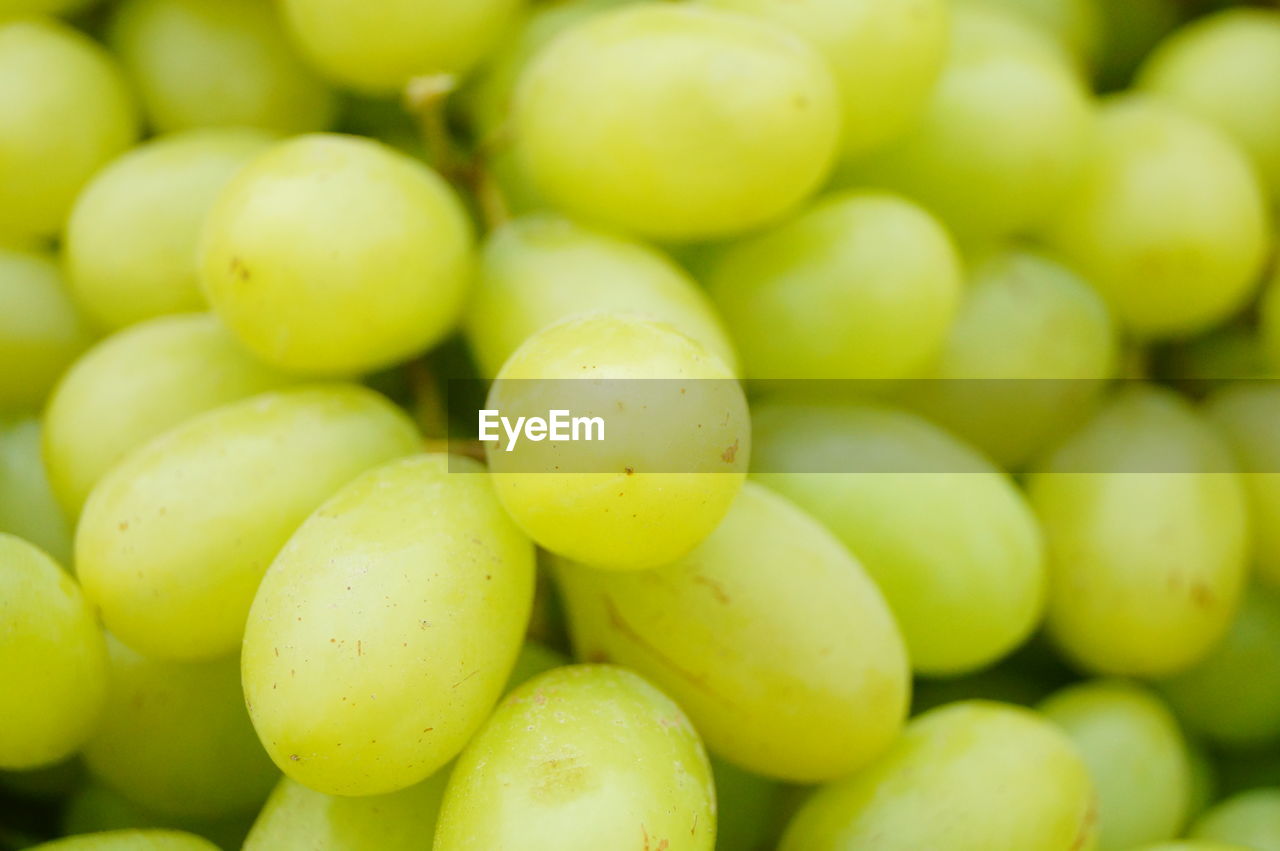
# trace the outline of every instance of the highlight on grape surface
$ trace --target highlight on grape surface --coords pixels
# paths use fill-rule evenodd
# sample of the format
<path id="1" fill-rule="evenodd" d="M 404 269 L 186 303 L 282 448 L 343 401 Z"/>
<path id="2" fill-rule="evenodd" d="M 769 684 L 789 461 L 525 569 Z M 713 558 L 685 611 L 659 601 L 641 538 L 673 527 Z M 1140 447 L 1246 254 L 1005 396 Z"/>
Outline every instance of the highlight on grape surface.
<path id="1" fill-rule="evenodd" d="M 1255 0 L 0 0 L 0 851 L 1280 851 L 1280 4 Z"/>

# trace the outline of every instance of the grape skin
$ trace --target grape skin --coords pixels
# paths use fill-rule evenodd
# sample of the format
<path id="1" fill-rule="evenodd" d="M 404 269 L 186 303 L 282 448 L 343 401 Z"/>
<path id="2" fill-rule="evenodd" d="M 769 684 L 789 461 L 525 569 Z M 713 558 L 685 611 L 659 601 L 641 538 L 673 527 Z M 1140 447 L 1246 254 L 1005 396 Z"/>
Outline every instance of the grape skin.
<path id="1" fill-rule="evenodd" d="M 149 125 L 163 133 L 206 127 L 251 127 L 285 134 L 327 129 L 338 107 L 334 95 L 297 56 L 271 4 L 251 0 L 123 0 L 114 11 L 107 36 L 139 93 Z"/>
<path id="2" fill-rule="evenodd" d="M 30 851 L 218 851 L 217 846 L 206 840 L 192 834 L 166 830 L 123 830 L 73 836 L 34 846 Z"/>
<path id="3" fill-rule="evenodd" d="M 1119 681 L 1087 681 L 1060 690 L 1038 705 L 1038 711 L 1065 730 L 1083 757 L 1098 797 L 1098 850 L 1125 851 L 1133 846 L 1178 837 L 1187 819 L 1191 800 L 1191 767 L 1186 745 L 1176 719 L 1158 696 L 1143 687 Z"/>
<path id="4" fill-rule="evenodd" d="M 725 365 L 701 346 L 670 327 L 626 315 L 601 314 L 567 319 L 530 337 L 502 366 L 485 407 L 504 412 L 544 412 L 567 403 L 563 381 L 592 380 L 584 391 L 600 410 L 573 410 L 577 416 L 606 415 L 606 441 L 571 444 L 579 464 L 573 472 L 554 472 L 556 443 L 521 443 L 510 453 L 485 444 L 489 465 L 500 500 L 517 524 L 542 548 L 593 567 L 625 570 L 650 568 L 682 557 L 715 529 L 743 484 L 750 454 L 750 424 L 745 397 Z M 647 378 L 656 389 L 650 404 L 637 403 L 638 384 Z M 693 392 L 679 393 L 677 380 L 695 383 Z"/>
<path id="5" fill-rule="evenodd" d="M 526 67 L 518 84 L 514 128 L 524 168 L 543 195 L 572 215 L 662 240 L 687 241 L 727 236 L 778 218 L 803 200 L 825 177 L 838 144 L 840 117 L 834 82 L 820 55 L 800 39 L 746 17 L 690 6 L 644 3 L 591 17 L 563 33 Z"/>
<path id="6" fill-rule="evenodd" d="M 370 140 L 318 133 L 291 139 L 272 147 L 242 170 L 222 192 L 205 224 L 200 262 L 203 288 L 213 309 L 243 344 L 265 362 L 297 373 L 349 376 L 402 361 L 441 340 L 458 320 L 473 269 L 471 226 L 460 203 L 443 179 L 415 160 Z"/>
<path id="7" fill-rule="evenodd" d="M 717 530 L 684 558 L 647 572 L 593 571 L 579 564 L 558 563 L 556 574 L 565 597 L 576 654 L 582 660 L 608 660 L 636 670 L 678 700 L 713 752 L 753 772 L 795 782 L 820 782 L 850 775 L 883 752 L 898 734 L 906 713 L 910 684 L 906 649 L 888 608 L 873 582 L 830 533 L 786 500 L 756 484 L 748 483 Z"/>
<path id="8" fill-rule="evenodd" d="M 574 665 L 553 670 L 525 683 L 501 704 L 460 757 L 447 784 L 433 851 L 489 851 L 496 848 L 520 848 L 526 851 L 596 851 L 607 848 L 662 848 L 666 851 L 711 851 L 715 842 L 716 814 L 711 769 L 696 733 L 676 704 L 634 673 L 611 665 Z"/>
<path id="9" fill-rule="evenodd" d="M 61 229 L 77 193 L 94 172 L 135 142 L 138 132 L 135 106 L 114 58 L 84 34 L 51 19 L 0 20 L 0 111 L 6 118 L 0 126 L 0 145 L 6 153 L 0 161 L 0 233 L 20 238 L 52 236 Z"/>
<path id="10" fill-rule="evenodd" d="M 100 480 L 86 503 L 76 531 L 76 568 L 87 594 L 100 611 L 106 626 L 127 645 L 156 658 L 193 660 L 215 658 L 233 651 L 242 641 L 245 619 L 262 574 L 299 523 L 340 486 L 370 467 L 414 452 L 418 438 L 407 416 L 371 391 L 348 385 L 322 385 L 259 395 L 207 412 L 144 444 Z"/>
<path id="11" fill-rule="evenodd" d="M 245 695 L 256 729 L 272 758 L 287 775 L 317 791 L 345 795 L 386 794 L 420 782 L 456 756 L 499 698 L 519 651 L 532 600 L 534 548 L 504 514 L 479 463 L 439 455 L 419 455 L 376 468 L 338 491 L 302 524 L 268 569 L 250 610 L 242 660 Z"/>
<path id="12" fill-rule="evenodd" d="M 54 390 L 44 412 L 43 454 L 52 488 L 69 517 L 77 517 L 94 486 L 116 464 L 137 447 L 197 415 L 235 401 L 295 383 L 296 378 L 261 364 L 241 348 L 216 318 L 206 314 L 185 314 L 158 318 L 138 324 L 100 341 L 68 370 Z"/>
<path id="13" fill-rule="evenodd" d="M 0 711 L 6 722 L 0 726 L 0 769 L 29 769 L 51 764 L 73 754 L 90 737 L 103 709 L 107 684 L 106 650 L 92 612 L 76 582 L 44 553 L 16 536 L 0 533 L 0 624 L 0 678 L 6 685 L 0 693 Z"/>
<path id="14" fill-rule="evenodd" d="M 41 422 L 33 418 L 22 418 L 7 424 L 0 420 L 0 531 L 20 537 L 48 553 L 57 563 L 70 566 L 72 562 L 71 526 L 54 496 L 41 455 Z"/>

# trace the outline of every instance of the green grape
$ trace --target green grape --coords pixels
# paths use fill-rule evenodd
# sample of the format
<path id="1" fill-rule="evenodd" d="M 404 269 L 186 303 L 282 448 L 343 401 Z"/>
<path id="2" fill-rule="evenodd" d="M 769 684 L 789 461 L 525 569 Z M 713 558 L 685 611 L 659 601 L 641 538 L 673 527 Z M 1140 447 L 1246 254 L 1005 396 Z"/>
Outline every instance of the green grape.
<path id="1" fill-rule="evenodd" d="M 169 429 L 218 406 L 290 384 L 293 379 L 252 359 L 212 315 L 191 314 L 155 318 L 117 333 L 92 348 L 65 374 L 49 400 L 44 416 L 44 454 L 51 485 L 69 516 L 77 516 L 96 483 L 128 453 Z"/>
<path id="2" fill-rule="evenodd" d="M 563 667 L 534 678 L 512 693 L 496 710 L 458 760 L 446 788 L 434 844 L 435 851 L 489 851 L 500 848 L 519 848 L 525 851 L 591 851 L 645 847 L 667 851 L 712 851 L 716 832 L 716 809 L 711 770 L 699 739 L 678 706 L 638 676 L 621 668 L 597 664 Z"/>
<path id="3" fill-rule="evenodd" d="M 92 612 L 75 581 L 44 553 L 22 539 L 0 532 L 0 670 L 0 718 L 0 769 L 30 769 L 53 763 L 71 755 L 89 737 L 100 716 L 106 694 L 107 668 L 103 641 Z"/>
<path id="4" fill-rule="evenodd" d="M 60 823 L 63 833 L 78 834 L 131 829 L 162 828 L 172 830 L 182 830 L 202 836 L 227 851 L 240 851 L 253 820 L 243 814 L 208 819 L 156 814 L 137 804 L 97 780 L 84 785 L 68 798 L 64 805 Z"/>
<path id="5" fill-rule="evenodd" d="M 395 94 L 415 77 L 466 73 L 502 39 L 523 5 L 523 0 L 434 0 L 428 4 L 412 0 L 383 0 L 374 7 L 348 0 L 282 0 L 282 9 L 294 39 L 311 62 L 329 78 L 344 86 L 374 94 Z"/>
<path id="6" fill-rule="evenodd" d="M 843 111 L 843 151 L 846 158 L 858 157 L 902 135 L 921 112 L 945 62 L 949 29 L 949 13 L 947 0 L 803 0 L 705 0 L 707 5 L 754 15 L 791 31 L 811 42 L 832 65 Z"/>
<path id="7" fill-rule="evenodd" d="M 505 691 L 509 692 L 533 677 L 550 670 L 569 664 L 570 660 L 564 654 L 538 643 L 530 641 L 525 643 L 521 648 L 506 684 Z"/>
<path id="8" fill-rule="evenodd" d="M 609 569 L 643 569 L 681 558 L 716 528 L 742 486 L 750 452 L 750 423 L 744 394 L 725 364 L 697 343 L 668 326 L 625 315 L 601 314 L 564 320 L 531 336 L 504 364 L 484 406 L 510 416 L 568 408 L 576 416 L 598 416 L 608 424 L 605 439 L 592 442 L 522 441 L 508 452 L 487 443 L 488 459 L 500 500 L 517 524 L 544 549 L 581 563 Z M 561 450 L 572 446 L 573 470 L 561 471 Z M 584 379 L 576 390 L 569 385 L 577 379 Z"/>
<path id="9" fill-rule="evenodd" d="M 1239 309 L 1251 294 L 1265 259 L 1267 218 L 1262 191 L 1245 157 L 1219 130 L 1149 96 L 1131 95 L 1111 100 L 1101 109 L 1096 140 L 1087 166 L 1048 228 L 1048 240 L 1110 303 L 1118 318 L 1132 333 L 1149 338 L 1186 336 L 1217 323 Z"/>
<path id="10" fill-rule="evenodd" d="M 825 199 L 787 223 L 728 246 L 713 263 L 708 275 L 709 289 L 742 355 L 748 378 L 894 379 L 917 373 L 940 350 L 961 297 L 961 266 L 947 234 L 931 215 L 905 199 L 878 193 L 844 193 Z"/>
<path id="11" fill-rule="evenodd" d="M 34 846 L 28 851 L 218 851 L 217 847 L 205 839 L 186 832 L 150 829 L 146 830 L 122 830 L 72 836 Z"/>
<path id="12" fill-rule="evenodd" d="M 1280 389 L 1267 380 L 1226 385 L 1209 398 L 1205 409 L 1206 415 L 1230 446 L 1245 475 L 1241 477 L 1252 522 L 1251 527 L 1254 569 L 1261 580 L 1272 587 L 1280 587 L 1280 447 L 1275 439 L 1280 423 Z"/>
<path id="13" fill-rule="evenodd" d="M 1196 21 L 1165 40 L 1145 63 L 1138 84 L 1145 89 L 1165 97 L 1223 129 L 1250 155 L 1273 199 L 1280 202 L 1280 10 L 1235 8 Z"/>
<path id="14" fill-rule="evenodd" d="M 338 491 L 300 527 L 267 571 L 250 612 L 242 657 L 245 695 L 255 727 L 272 758 L 287 775 L 320 792 L 347 795 L 384 794 L 421 782 L 458 754 L 500 697 L 519 650 L 532 603 L 534 548 L 504 514 L 479 463 L 443 455 L 420 455 L 375 469 Z"/>
<path id="15" fill-rule="evenodd" d="M 202 225 L 220 190 L 245 163 L 268 146 L 273 137 L 263 131 L 236 129 L 197 130 L 162 138 L 139 147 L 100 171 L 79 195 L 68 222 L 65 249 L 70 289 L 80 308 L 101 327 L 115 329 L 158 315 L 203 309 L 204 301 L 198 282 L 197 247 Z"/>
<path id="16" fill-rule="evenodd" d="M 1097 814 L 1099 851 L 1123 851 L 1139 844 L 1178 837 L 1189 814 L 1191 795 L 1191 764 L 1177 721 L 1159 698 L 1145 688 L 1120 681 L 1091 681 L 1070 686 L 1052 695 L 1039 705 L 1040 713 L 1063 728 L 1075 744 L 1088 769 L 1098 800 Z"/>
<path id="17" fill-rule="evenodd" d="M 51 19 L 0 20 L 0 113 L 6 117 L 0 129 L 0 231 L 19 238 L 52 236 L 60 230 L 83 183 L 98 169 L 132 144 L 138 132 L 134 106 L 125 82 L 113 59 L 86 35 Z"/>
<path id="18" fill-rule="evenodd" d="M 1249 747 L 1280 740 L 1280 658 L 1275 651 L 1280 645 L 1280 594 L 1256 587 L 1247 594 L 1226 636 L 1197 665 L 1159 684 L 1179 716 L 1191 731 L 1220 744 L 1239 747 Z"/>
<path id="19" fill-rule="evenodd" d="M 747 17 L 698 7 L 649 2 L 593 16 L 566 31 L 536 57 L 521 74 L 514 117 L 518 151 L 534 184 L 547 198 L 570 213 L 664 240 L 687 241 L 730 235 L 766 223 L 793 208 L 823 182 L 839 141 L 840 105 L 831 73 L 816 50 L 795 37 Z"/>
<path id="20" fill-rule="evenodd" d="M 1164 677 L 1195 664 L 1223 636 L 1236 610 L 1246 572 L 1247 534 L 1245 496 L 1225 445 L 1189 407 L 1170 392 L 1140 385 L 1120 393 L 1046 460 L 1029 482 L 1031 501 L 1040 518 L 1050 552 L 1049 630 L 1059 647 L 1082 669 L 1103 674 Z"/>
<path id="21" fill-rule="evenodd" d="M 772 851 L 775 847 L 787 819 L 788 788 L 770 779 L 749 773 L 712 756 L 711 763 L 715 783 L 717 820 L 716 851 Z"/>
<path id="22" fill-rule="evenodd" d="M 0 248 L 0 365 L 0 411 L 31 410 L 39 407 L 59 376 L 89 344 L 91 338 L 87 327 L 67 292 L 57 265 L 44 255 Z"/>
<path id="23" fill-rule="evenodd" d="M 50 555 L 58 564 L 70 566 L 72 562 L 71 528 L 51 489 L 41 454 L 41 425 L 36 419 L 25 419 L 7 425 L 0 421 L 0 531 L 18 536 L 36 545 Z"/>
<path id="24" fill-rule="evenodd" d="M 350 385 L 330 385 L 261 395 L 215 409 L 167 432 L 136 449 L 99 481 L 84 507 L 76 533 L 76 567 L 87 594 L 99 610 L 108 629 L 133 648 L 161 659 L 203 659 L 228 654 L 239 646 L 250 605 L 264 571 L 298 525 L 336 489 L 364 470 L 414 451 L 418 439 L 411 423 L 399 410 L 369 390 Z"/>
<path id="25" fill-rule="evenodd" d="M 747 484 L 716 531 L 682 559 L 650 571 L 604 572 L 564 563 L 557 572 L 565 598 L 575 650 L 579 659 L 615 662 L 637 671 L 679 702 L 713 752 L 755 773 L 796 782 L 820 782 L 848 776 L 884 752 L 900 731 L 908 707 L 910 672 L 904 644 L 884 599 L 858 563 L 831 533 L 789 502 L 754 483 Z"/>
<path id="26" fill-rule="evenodd" d="M 431 848 L 439 809 L 449 772 L 442 770 L 423 782 L 391 794 L 357 797 L 330 796 L 313 790 L 288 778 L 282 779 L 270 796 L 243 847 L 243 851 L 423 851 Z"/>
<path id="27" fill-rule="evenodd" d="M 1220 802 L 1195 821 L 1189 834 L 1199 840 L 1231 844 L 1256 851 L 1280 851 L 1280 788 L 1263 788 L 1244 792 Z"/>
<path id="28" fill-rule="evenodd" d="M 1020 18 L 1042 29 L 1062 44 L 1090 77 L 1102 57 L 1104 45 L 1109 50 L 1100 6 L 1109 0 L 975 0 L 981 4 L 997 8 L 1006 13 Z"/>
<path id="29" fill-rule="evenodd" d="M 333 94 L 299 59 L 271 5 L 260 0 L 123 0 L 115 10 L 108 36 L 139 93 L 149 123 L 160 133 L 204 127 L 253 127 L 285 133 L 296 133 L 326 129 L 336 113 Z"/>
<path id="30" fill-rule="evenodd" d="M 349 373 L 366 371 L 405 359 L 445 337 L 460 314 L 471 272 L 471 233 L 464 209 L 442 178 L 415 160 L 369 140 L 319 133 L 282 142 L 244 168 L 223 192 L 206 221 L 201 261 L 202 279 L 210 304 L 243 343 L 269 363 L 302 372 Z"/>
<path id="31" fill-rule="evenodd" d="M 735 351 L 702 289 L 669 258 L 641 243 L 589 228 L 548 213 L 516 219 L 498 228 L 487 239 L 482 254 L 478 279 L 470 300 L 465 325 L 468 342 L 484 375 L 495 376 L 508 357 L 533 333 L 573 315 L 591 312 L 624 312 L 666 323 L 698 342 L 732 368 L 736 363 Z"/>
<path id="32" fill-rule="evenodd" d="M 789 825 L 779 851 L 915 851 L 944 848 L 948 851 L 1067 851 L 1092 847 L 1094 797 L 1085 765 L 1067 737 L 1047 721 L 1024 709 L 983 701 L 957 703 L 926 713 L 911 722 L 892 750 L 865 771 L 825 787 L 809 799 Z"/>
<path id="33" fill-rule="evenodd" d="M 900 140 L 848 167 L 839 181 L 845 185 L 874 186 L 901 192 L 923 203 L 941 217 L 963 242 L 984 240 L 1028 231 L 1054 212 L 1084 164 L 1092 122 L 1092 107 L 1082 83 L 1069 66 L 1055 43 L 1028 24 L 977 6 L 960 5 L 954 9 L 954 29 L 949 59 L 920 119 Z"/>
<path id="34" fill-rule="evenodd" d="M 521 73 L 531 60 L 563 31 L 592 16 L 639 0 L 558 0 L 553 3 L 536 4 L 524 10 L 518 25 L 509 28 L 506 36 L 459 94 L 460 105 L 485 147 L 491 151 L 509 146 L 509 122 Z"/>
<path id="35" fill-rule="evenodd" d="M 82 752 L 91 774 L 128 799 L 160 815 L 214 817 L 255 811 L 279 777 L 254 733 L 241 692 L 238 659 L 234 656 L 207 662 L 176 662 L 143 657 L 113 638 L 108 643 L 110 662 L 108 696 L 102 719 Z"/>
<path id="36" fill-rule="evenodd" d="M 930 380 L 905 384 L 901 397 L 904 402 L 983 450 L 1003 467 L 1016 469 L 1067 434 L 1094 407 L 1105 380 L 1115 373 L 1118 360 L 1117 334 L 1107 308 L 1095 291 L 1072 271 L 1035 252 L 1010 247 L 975 263 L 961 306 L 935 364 L 922 376 Z"/>
<path id="37" fill-rule="evenodd" d="M 1040 535 L 1032 515 L 1015 485 L 969 447 L 916 416 L 892 409 L 866 406 L 772 403 L 754 410 L 756 437 L 754 478 L 793 500 L 829 527 L 866 567 L 884 595 L 903 632 L 915 672 L 950 676 L 978 669 L 1006 655 L 1028 637 L 1039 621 L 1044 607 L 1045 568 Z"/>

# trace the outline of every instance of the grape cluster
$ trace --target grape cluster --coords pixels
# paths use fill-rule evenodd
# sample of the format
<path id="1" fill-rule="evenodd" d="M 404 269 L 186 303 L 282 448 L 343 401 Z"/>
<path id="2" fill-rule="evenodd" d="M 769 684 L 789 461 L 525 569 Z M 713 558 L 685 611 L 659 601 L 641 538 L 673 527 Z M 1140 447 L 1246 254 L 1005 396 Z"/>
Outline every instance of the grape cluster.
<path id="1" fill-rule="evenodd" d="M 1280 851 L 1280 83 L 1280 7 L 1240 0 L 0 0 L 0 851 Z M 599 423 L 598 439 L 511 430 L 503 443 L 475 434 L 476 416 L 556 412 Z"/>

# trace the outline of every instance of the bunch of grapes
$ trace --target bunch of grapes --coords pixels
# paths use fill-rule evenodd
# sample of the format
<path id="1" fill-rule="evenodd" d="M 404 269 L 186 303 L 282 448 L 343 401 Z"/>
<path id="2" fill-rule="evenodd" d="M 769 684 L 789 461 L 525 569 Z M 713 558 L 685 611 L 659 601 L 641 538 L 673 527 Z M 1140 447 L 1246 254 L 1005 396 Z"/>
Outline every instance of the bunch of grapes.
<path id="1" fill-rule="evenodd" d="M 1223 0 L 0 0 L 0 851 L 1280 851 L 1280 96 L 1280 6 Z"/>

